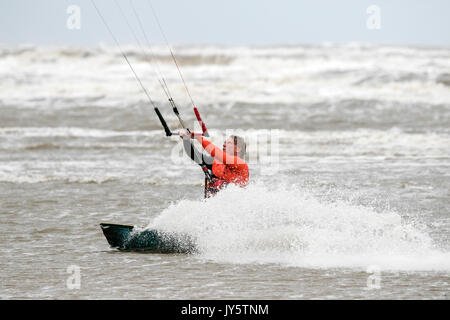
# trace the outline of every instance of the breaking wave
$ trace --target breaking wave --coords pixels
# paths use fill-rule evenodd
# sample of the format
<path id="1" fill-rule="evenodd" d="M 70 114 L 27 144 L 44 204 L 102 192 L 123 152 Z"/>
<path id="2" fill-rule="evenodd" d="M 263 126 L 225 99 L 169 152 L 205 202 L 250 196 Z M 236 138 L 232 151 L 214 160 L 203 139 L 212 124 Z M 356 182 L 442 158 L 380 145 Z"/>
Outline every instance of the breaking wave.
<path id="1" fill-rule="evenodd" d="M 450 55 L 447 48 L 429 48 L 384 46 L 357 44 L 325 44 L 314 46 L 303 45 L 291 46 L 180 46 L 175 48 L 177 58 L 189 83 L 196 100 L 203 104 L 243 101 L 250 103 L 311 103 L 335 101 L 347 99 L 394 101 L 405 103 L 423 103 L 440 104 L 449 102 L 448 87 L 449 83 Z M 53 98 L 108 97 L 107 104 L 122 105 L 124 96 L 131 100 L 143 97 L 118 48 L 104 44 L 96 47 L 29 46 L 14 47 L 2 45 L 0 51 L 0 76 L 1 85 L 0 100 L 13 104 L 24 101 L 47 101 Z M 122 46 L 156 102 L 167 101 L 160 87 L 152 64 L 148 63 L 146 52 L 136 45 Z M 166 47 L 156 45 L 151 48 L 175 97 L 187 101 L 183 86 Z"/>

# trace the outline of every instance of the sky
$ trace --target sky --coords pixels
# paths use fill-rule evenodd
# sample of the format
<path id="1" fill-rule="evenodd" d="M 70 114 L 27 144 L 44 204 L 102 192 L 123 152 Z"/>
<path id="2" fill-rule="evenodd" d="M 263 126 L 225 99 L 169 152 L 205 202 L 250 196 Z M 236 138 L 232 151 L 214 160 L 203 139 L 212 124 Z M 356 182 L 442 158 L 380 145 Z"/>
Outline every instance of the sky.
<path id="1" fill-rule="evenodd" d="M 327 42 L 339 43 L 360 42 L 390 44 L 436 46 L 450 46 L 450 0 L 444 0 L 317 0 L 311 1 L 293 0 L 123 0 L 117 0 L 135 29 L 139 30 L 131 8 L 130 1 L 134 4 L 153 43 L 164 43 L 148 2 L 151 1 L 170 44 L 272 45 L 285 44 L 317 44 Z M 94 8 L 90 0 L 0 0 L 0 44 L 42 44 L 95 45 L 99 43 L 114 43 Z M 94 0 L 120 43 L 136 43 L 114 0 Z M 76 5 L 80 10 L 79 29 L 66 27 L 71 14 L 66 11 L 70 5 Z M 367 11 L 370 6 L 376 6 L 376 13 Z M 370 23 L 371 28 L 367 27 L 368 19 Z"/>

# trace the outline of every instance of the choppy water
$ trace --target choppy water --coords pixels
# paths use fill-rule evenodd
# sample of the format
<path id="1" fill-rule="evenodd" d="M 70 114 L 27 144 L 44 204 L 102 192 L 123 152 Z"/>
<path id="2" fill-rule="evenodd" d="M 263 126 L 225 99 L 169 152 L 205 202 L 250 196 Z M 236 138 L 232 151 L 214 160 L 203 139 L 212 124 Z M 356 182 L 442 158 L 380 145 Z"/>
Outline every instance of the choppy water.
<path id="1" fill-rule="evenodd" d="M 182 155 L 178 138 L 166 138 L 152 110 L 116 48 L 102 45 L 94 48 L 0 46 L 0 298 L 167 298 L 267 298 L 271 299 L 330 298 L 425 298 L 448 299 L 450 284 L 450 49 L 379 46 L 357 44 L 339 45 L 327 44 L 319 46 L 241 47 L 194 46 L 174 48 L 192 94 L 211 132 L 212 140 L 220 144 L 226 131 L 239 129 L 249 142 L 251 183 L 247 190 L 228 189 L 213 200 L 202 201 L 202 171 Z M 99 222 L 118 222 L 191 233 L 197 240 L 201 252 L 195 255 L 156 255 L 117 252 L 109 248 L 98 226 Z M 149 64 L 139 49 L 130 45 L 124 49 L 173 129 L 179 127 Z M 184 117 L 192 123 L 194 118 L 184 88 L 165 47 L 153 47 L 161 69 Z M 70 290 L 66 285 L 68 265 L 81 267 L 81 288 Z M 276 162 L 264 162 L 264 138 L 269 134 L 274 142 L 268 152 Z M 371 285 L 375 275 L 380 281 L 378 290 Z"/>

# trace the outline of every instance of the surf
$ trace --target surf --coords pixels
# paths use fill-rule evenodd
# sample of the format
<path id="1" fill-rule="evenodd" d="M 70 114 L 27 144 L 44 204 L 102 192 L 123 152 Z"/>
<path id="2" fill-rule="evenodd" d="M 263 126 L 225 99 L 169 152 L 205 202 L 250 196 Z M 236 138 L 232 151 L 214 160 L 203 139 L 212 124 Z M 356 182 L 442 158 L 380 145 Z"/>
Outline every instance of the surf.
<path id="1" fill-rule="evenodd" d="M 283 266 L 313 268 L 365 268 L 376 266 L 384 270 L 414 270 L 418 271 L 437 270 L 450 270 L 450 254 L 437 246 L 420 223 L 406 221 L 400 213 L 390 210 L 382 210 L 372 207 L 357 205 L 341 200 L 336 201 L 320 199 L 309 194 L 307 190 L 297 187 L 269 187 L 256 183 L 243 190 L 231 186 L 214 197 L 206 200 L 191 200 L 185 199 L 171 205 L 149 223 L 148 228 L 168 232 L 188 234 L 196 240 L 199 258 L 221 263 L 246 264 L 278 264 Z"/>

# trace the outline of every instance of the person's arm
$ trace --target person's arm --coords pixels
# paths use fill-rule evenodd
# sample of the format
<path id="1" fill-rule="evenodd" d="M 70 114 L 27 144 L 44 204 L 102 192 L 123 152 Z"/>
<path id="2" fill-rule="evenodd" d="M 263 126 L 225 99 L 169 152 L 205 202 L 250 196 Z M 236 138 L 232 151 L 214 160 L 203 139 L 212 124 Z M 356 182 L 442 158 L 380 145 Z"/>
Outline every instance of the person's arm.
<path id="1" fill-rule="evenodd" d="M 180 136 L 183 140 L 183 146 L 186 153 L 193 161 L 200 165 L 206 165 L 206 167 L 210 170 L 212 170 L 212 164 L 214 159 L 208 155 L 202 153 L 197 150 L 194 146 L 190 139 L 188 139 L 184 133 L 180 133 Z"/>
<path id="2" fill-rule="evenodd" d="M 195 136 L 196 139 L 201 143 L 203 148 L 215 159 L 226 165 L 230 165 L 245 164 L 245 161 L 240 158 L 237 156 L 230 155 L 224 152 L 218 147 L 209 141 L 205 139 L 201 136 Z"/>

